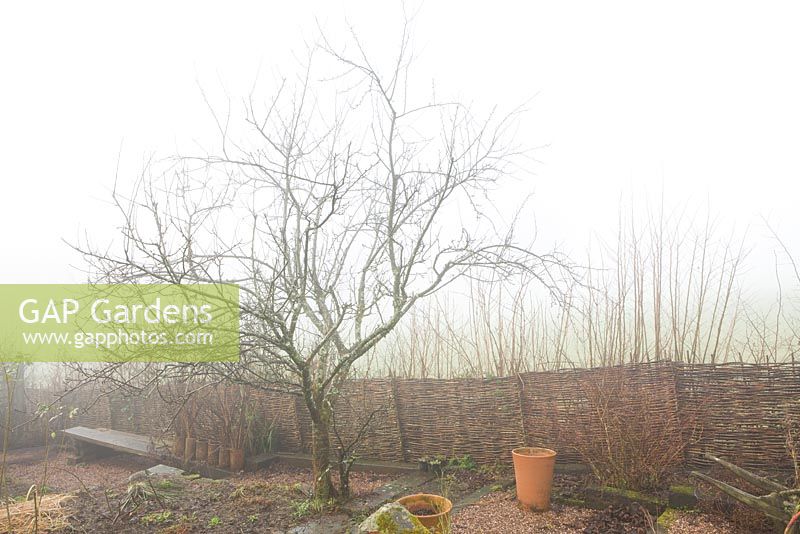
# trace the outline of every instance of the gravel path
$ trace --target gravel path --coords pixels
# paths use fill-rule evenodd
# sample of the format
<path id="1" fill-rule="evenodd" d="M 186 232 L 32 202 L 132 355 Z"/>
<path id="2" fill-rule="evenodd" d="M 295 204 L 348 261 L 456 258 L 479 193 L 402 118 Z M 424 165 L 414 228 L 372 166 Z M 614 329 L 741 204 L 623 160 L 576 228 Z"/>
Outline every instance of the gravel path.
<path id="1" fill-rule="evenodd" d="M 679 513 L 678 516 L 671 525 L 669 531 L 670 534 L 696 534 L 705 533 L 728 534 L 748 534 L 738 529 L 731 523 L 719 517 L 701 513 Z"/>
<path id="2" fill-rule="evenodd" d="M 542 533 L 565 534 L 579 534 L 602 531 L 606 534 L 627 533 L 645 531 L 641 525 L 632 525 L 618 524 L 611 528 L 606 517 L 610 511 L 600 511 L 575 507 L 555 505 L 550 512 L 536 514 L 525 511 L 518 507 L 514 490 L 491 493 L 473 505 L 465 508 L 453 517 L 453 534 L 475 533 L 488 534 L 535 534 Z M 678 512 L 669 530 L 669 534 L 748 534 L 721 517 L 698 512 Z"/>
<path id="3" fill-rule="evenodd" d="M 584 524 L 595 511 L 578 508 L 556 506 L 549 512 L 537 514 L 524 511 L 518 507 L 513 489 L 512 491 L 497 492 L 486 496 L 475 504 L 464 509 L 453 517 L 453 533 L 482 533 L 486 534 L 537 533 L 569 534 L 582 532 Z"/>

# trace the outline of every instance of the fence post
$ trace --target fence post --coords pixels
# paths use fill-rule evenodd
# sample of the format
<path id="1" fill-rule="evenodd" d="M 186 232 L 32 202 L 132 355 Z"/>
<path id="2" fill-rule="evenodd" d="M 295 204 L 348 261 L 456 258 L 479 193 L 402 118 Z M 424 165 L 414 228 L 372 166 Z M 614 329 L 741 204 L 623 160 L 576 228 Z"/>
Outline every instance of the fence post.
<path id="1" fill-rule="evenodd" d="M 525 386 L 523 377 L 521 373 L 517 373 L 518 408 L 519 408 L 521 426 L 522 436 L 524 441 L 523 446 L 529 446 L 530 444 L 527 425 L 526 424 L 524 396 L 524 388 Z"/>
<path id="2" fill-rule="evenodd" d="M 402 461 L 407 462 L 409 461 L 408 452 L 406 446 L 405 429 L 402 417 L 401 403 L 399 401 L 398 391 L 396 383 L 396 377 L 392 376 L 390 380 L 393 401 L 397 420 L 399 441 L 400 441 L 401 457 Z"/>

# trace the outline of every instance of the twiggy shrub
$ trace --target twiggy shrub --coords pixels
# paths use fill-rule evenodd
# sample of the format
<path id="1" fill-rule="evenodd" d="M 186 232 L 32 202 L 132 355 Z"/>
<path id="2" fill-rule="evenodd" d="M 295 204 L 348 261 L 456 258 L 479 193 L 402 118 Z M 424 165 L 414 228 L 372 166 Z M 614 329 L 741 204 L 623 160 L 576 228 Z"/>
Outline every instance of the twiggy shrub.
<path id="1" fill-rule="evenodd" d="M 794 473 L 794 486 L 800 488 L 800 415 L 791 413 L 787 406 L 787 412 L 784 418 L 783 424 L 786 434 L 786 448 L 792 462 Z"/>
<path id="2" fill-rule="evenodd" d="M 594 371 L 579 379 L 576 386 L 583 394 L 583 398 L 570 408 L 571 414 L 562 414 L 578 419 L 581 424 L 571 424 L 566 439 L 603 485 L 634 489 L 646 489 L 660 486 L 672 470 L 680 464 L 684 456 L 686 435 L 677 416 L 675 397 L 662 384 L 637 382 L 623 369 L 613 369 Z"/>

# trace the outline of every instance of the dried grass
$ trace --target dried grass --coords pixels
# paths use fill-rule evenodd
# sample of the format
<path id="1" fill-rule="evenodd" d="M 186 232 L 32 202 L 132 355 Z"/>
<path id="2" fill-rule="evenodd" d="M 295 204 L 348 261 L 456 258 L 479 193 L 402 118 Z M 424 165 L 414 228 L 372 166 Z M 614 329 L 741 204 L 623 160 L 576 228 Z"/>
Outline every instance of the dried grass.
<path id="1" fill-rule="evenodd" d="M 63 504 L 75 496 L 67 494 L 52 494 L 17 502 L 8 503 L 4 510 L 0 510 L 0 532 L 26 533 L 35 531 L 44 532 L 62 529 L 68 526 L 68 510 Z"/>

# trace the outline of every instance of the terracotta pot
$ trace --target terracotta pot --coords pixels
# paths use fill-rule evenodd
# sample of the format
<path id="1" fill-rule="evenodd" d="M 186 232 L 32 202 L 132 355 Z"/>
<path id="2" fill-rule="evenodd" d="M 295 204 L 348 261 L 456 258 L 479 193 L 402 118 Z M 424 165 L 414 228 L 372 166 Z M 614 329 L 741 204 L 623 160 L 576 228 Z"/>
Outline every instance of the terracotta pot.
<path id="1" fill-rule="evenodd" d="M 229 466 L 229 449 L 225 447 L 220 446 L 218 456 L 218 467 L 226 470 Z"/>
<path id="2" fill-rule="evenodd" d="M 181 457 L 184 453 L 185 447 L 185 436 L 176 436 L 174 440 L 172 448 L 172 452 L 173 456 L 177 457 Z"/>
<path id="3" fill-rule="evenodd" d="M 216 466 L 218 462 L 219 458 L 219 443 L 209 441 L 208 446 L 208 451 L 206 463 L 210 466 Z"/>
<path id="4" fill-rule="evenodd" d="M 244 470 L 245 461 L 244 450 L 240 448 L 230 448 L 229 452 L 230 470 L 236 472 Z"/>
<path id="5" fill-rule="evenodd" d="M 550 449 L 533 447 L 523 447 L 512 450 L 516 484 L 517 499 L 525 507 L 534 511 L 546 511 L 550 509 L 550 498 L 556 452 Z"/>
<path id="6" fill-rule="evenodd" d="M 414 516 L 427 528 L 433 532 L 440 533 L 449 532 L 450 526 L 450 512 L 452 508 L 452 502 L 448 499 L 439 495 L 429 494 L 415 494 L 400 498 L 397 502 L 407 509 Z M 437 511 L 433 514 L 419 513 L 427 510 Z"/>
<path id="7" fill-rule="evenodd" d="M 207 458 L 208 452 L 208 442 L 204 440 L 197 440 L 195 450 L 195 457 L 197 461 L 205 462 Z"/>
<path id="8" fill-rule="evenodd" d="M 185 439 L 184 457 L 184 461 L 188 462 L 193 460 L 195 456 L 196 439 L 192 437 L 187 436 Z"/>

